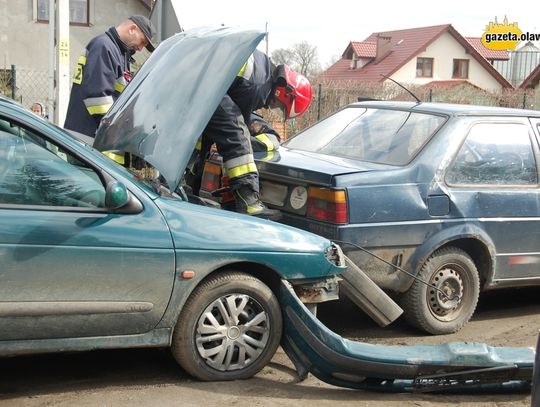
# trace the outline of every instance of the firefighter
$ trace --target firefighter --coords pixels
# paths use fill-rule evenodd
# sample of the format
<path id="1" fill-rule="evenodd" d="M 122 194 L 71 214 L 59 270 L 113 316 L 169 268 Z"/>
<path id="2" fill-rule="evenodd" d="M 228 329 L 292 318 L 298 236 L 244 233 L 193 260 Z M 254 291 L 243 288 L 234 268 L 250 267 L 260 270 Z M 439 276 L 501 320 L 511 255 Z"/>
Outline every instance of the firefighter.
<path id="1" fill-rule="evenodd" d="M 111 27 L 104 33 L 91 40 L 78 60 L 74 75 L 70 98 L 64 127 L 94 138 L 101 119 L 131 79 L 130 62 L 132 62 L 132 55 L 146 47 L 151 53 L 154 49 L 152 39 L 155 34 L 155 29 L 149 19 L 141 15 L 133 15 L 115 27 Z"/>
<path id="2" fill-rule="evenodd" d="M 237 212 L 268 218 L 278 218 L 278 212 L 269 209 L 259 200 L 259 185 L 258 172 L 254 162 L 249 130 L 246 124 L 250 122 L 250 116 L 252 112 L 261 108 L 279 108 L 283 113 L 284 120 L 298 116 L 306 111 L 311 101 L 312 91 L 309 81 L 302 75 L 293 71 L 286 65 L 275 66 L 266 55 L 259 50 L 255 51 L 244 65 L 213 115 L 202 134 L 216 144 L 218 151 L 223 158 L 224 165 L 235 199 Z"/>
<path id="3" fill-rule="evenodd" d="M 270 160 L 274 157 L 274 153 L 279 147 L 281 140 L 280 136 L 263 117 L 253 111 L 250 116 L 248 126 L 250 134 L 250 140 L 253 152 L 263 152 L 268 153 L 263 157 L 257 158 L 264 161 Z M 208 137 L 200 138 L 198 141 L 192 156 L 184 179 L 190 195 L 200 195 L 201 182 L 207 171 L 206 162 L 209 158 L 214 157 L 213 154 L 216 150 L 215 145 Z M 222 188 L 221 206 L 230 210 L 234 210 L 235 208 L 233 197 L 229 190 L 224 188 L 229 186 L 229 182 L 228 177 L 222 177 L 223 171 L 219 174 L 220 184 L 212 184 L 215 188 L 214 192 Z M 232 202 L 233 206 L 229 203 L 229 197 Z M 228 204 L 224 205 L 225 201 Z"/>

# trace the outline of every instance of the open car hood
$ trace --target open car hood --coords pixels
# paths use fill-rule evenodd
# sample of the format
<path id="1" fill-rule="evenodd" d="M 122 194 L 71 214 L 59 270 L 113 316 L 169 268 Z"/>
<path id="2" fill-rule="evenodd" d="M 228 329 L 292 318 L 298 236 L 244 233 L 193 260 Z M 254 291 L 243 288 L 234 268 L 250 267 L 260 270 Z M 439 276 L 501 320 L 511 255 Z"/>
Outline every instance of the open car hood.
<path id="1" fill-rule="evenodd" d="M 129 152 L 147 161 L 164 176 L 171 190 L 175 190 L 182 178 L 184 171 L 198 139 L 238 72 L 264 36 L 264 32 L 222 28 L 201 28 L 182 32 L 162 42 L 142 67 L 103 119 L 96 135 L 94 147 L 100 151 L 115 150 Z"/>

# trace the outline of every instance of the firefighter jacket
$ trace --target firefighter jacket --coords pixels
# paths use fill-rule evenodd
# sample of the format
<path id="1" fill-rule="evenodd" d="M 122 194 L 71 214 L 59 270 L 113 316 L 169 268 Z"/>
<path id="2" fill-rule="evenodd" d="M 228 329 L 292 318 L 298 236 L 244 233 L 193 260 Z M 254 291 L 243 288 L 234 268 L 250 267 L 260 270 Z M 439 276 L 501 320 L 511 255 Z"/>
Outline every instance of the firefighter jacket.
<path id="1" fill-rule="evenodd" d="M 69 103 L 64 127 L 89 136 L 94 137 L 101 119 L 126 86 L 130 77 L 130 59 L 134 52 L 119 37 L 115 27 L 111 27 L 108 31 L 92 39 L 78 60 L 74 75 Z"/>
<path id="2" fill-rule="evenodd" d="M 268 99 L 273 87 L 273 81 L 272 74 L 275 67 L 266 55 L 259 50 L 255 50 L 248 60 L 241 69 L 227 93 L 240 110 L 246 123 L 249 123 L 252 112 L 261 108 L 267 107 Z"/>
<path id="3" fill-rule="evenodd" d="M 238 74 L 231 86 L 210 120 L 203 134 L 216 144 L 218 151 L 222 156 L 225 169 L 230 180 L 231 188 L 235 189 L 241 185 L 246 185 L 256 192 L 259 190 L 257 169 L 254 162 L 251 144 L 249 139 L 250 135 L 247 125 L 252 111 L 267 106 L 268 99 L 273 89 L 273 79 L 272 75 L 274 67 L 268 57 L 260 51 L 255 50 Z"/>

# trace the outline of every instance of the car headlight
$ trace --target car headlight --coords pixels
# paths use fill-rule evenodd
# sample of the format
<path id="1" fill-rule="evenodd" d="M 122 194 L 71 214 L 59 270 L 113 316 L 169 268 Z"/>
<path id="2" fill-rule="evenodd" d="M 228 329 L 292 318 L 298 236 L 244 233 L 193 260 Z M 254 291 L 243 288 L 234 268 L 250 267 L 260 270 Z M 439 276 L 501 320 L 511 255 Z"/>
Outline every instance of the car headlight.
<path id="1" fill-rule="evenodd" d="M 339 267 L 345 267 L 345 258 L 342 250 L 339 245 L 335 244 L 337 243 L 331 243 L 333 244 L 329 247 L 328 247 L 325 254 L 327 259 L 333 264 Z"/>

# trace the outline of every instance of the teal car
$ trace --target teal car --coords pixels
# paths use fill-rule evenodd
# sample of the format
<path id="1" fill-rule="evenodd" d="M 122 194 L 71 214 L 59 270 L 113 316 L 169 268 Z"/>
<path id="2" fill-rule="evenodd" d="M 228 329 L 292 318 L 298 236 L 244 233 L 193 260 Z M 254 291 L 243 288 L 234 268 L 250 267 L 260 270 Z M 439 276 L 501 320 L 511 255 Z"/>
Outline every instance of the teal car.
<path id="1" fill-rule="evenodd" d="M 195 143 L 233 78 L 265 34 L 220 28 L 216 30 L 198 30 L 180 34 L 162 43 L 135 77 L 103 121 L 94 144 L 98 149 L 131 151 L 151 163 L 166 180 L 167 187 L 148 184 L 89 145 L 7 99 L 0 98 L 0 357 L 33 353 L 131 347 L 171 347 L 173 356 L 188 373 L 202 380 L 231 380 L 253 376 L 271 359 L 282 337 L 282 316 L 276 294 L 283 279 L 302 292 L 323 300 L 337 297 L 337 275 L 345 269 L 341 250 L 327 239 L 284 225 L 191 203 L 179 185 Z"/>
<path id="2" fill-rule="evenodd" d="M 490 347 L 484 344 L 460 343 L 432 346 L 382 346 L 349 341 L 328 330 L 305 306 L 337 297 L 338 278 L 346 280 L 354 270 L 337 245 L 322 237 L 281 224 L 192 203 L 180 184 L 197 139 L 237 72 L 264 34 L 222 28 L 217 30 L 201 29 L 180 34 L 162 43 L 148 60 L 102 122 L 92 146 L 33 114 L 16 103 L 0 97 L 0 357 L 35 353 L 133 347 L 170 347 L 176 360 L 190 375 L 203 380 L 231 380 L 252 377 L 270 360 L 280 342 L 303 378 L 309 371 L 324 381 L 340 386 L 380 391 L 530 390 L 535 355 L 532 349 Z M 127 151 L 151 163 L 162 175 L 163 184 L 145 181 L 99 152 L 107 150 Z M 356 284 L 356 288 L 364 294 L 369 284 Z"/>

